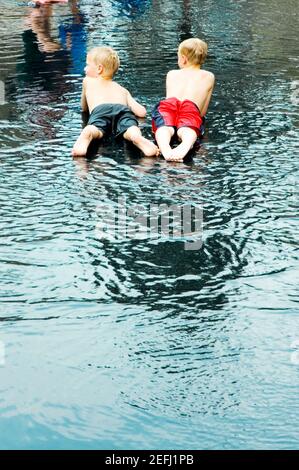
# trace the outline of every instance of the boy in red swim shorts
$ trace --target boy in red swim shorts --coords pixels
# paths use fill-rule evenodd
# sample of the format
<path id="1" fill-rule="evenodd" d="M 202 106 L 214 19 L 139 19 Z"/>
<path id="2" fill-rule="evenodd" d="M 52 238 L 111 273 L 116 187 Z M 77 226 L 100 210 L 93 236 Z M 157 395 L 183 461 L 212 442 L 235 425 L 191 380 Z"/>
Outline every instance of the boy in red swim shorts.
<path id="1" fill-rule="evenodd" d="M 166 80 L 166 98 L 157 104 L 152 114 L 152 123 L 153 131 L 160 150 L 165 159 L 169 161 L 182 161 L 201 134 L 201 129 L 210 101 L 215 81 L 214 75 L 210 72 L 201 69 L 201 65 L 204 63 L 207 53 L 207 44 L 203 41 L 197 38 L 192 38 L 184 41 L 179 45 L 178 52 L 178 60 L 179 70 L 172 70 L 168 72 Z M 171 148 L 170 142 L 175 133 L 181 142 L 176 148 Z"/>

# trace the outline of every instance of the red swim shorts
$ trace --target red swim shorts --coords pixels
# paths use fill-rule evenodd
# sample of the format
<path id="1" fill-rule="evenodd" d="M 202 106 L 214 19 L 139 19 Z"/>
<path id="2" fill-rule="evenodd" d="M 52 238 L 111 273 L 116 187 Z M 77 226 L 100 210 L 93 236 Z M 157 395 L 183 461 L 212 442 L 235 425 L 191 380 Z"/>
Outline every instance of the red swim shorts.
<path id="1" fill-rule="evenodd" d="M 189 100 L 180 101 L 176 98 L 168 98 L 159 102 L 155 107 L 152 114 L 152 127 L 154 134 L 158 128 L 164 126 L 170 126 L 178 129 L 181 127 L 188 127 L 194 129 L 198 136 L 202 134 L 203 119 L 199 109 L 195 103 Z"/>

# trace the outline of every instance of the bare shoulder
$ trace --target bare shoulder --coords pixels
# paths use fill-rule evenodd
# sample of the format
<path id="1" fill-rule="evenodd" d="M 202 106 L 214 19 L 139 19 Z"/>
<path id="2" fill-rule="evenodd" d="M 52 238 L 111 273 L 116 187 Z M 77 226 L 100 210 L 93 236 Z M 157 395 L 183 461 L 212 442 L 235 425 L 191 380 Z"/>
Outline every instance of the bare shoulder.
<path id="1" fill-rule="evenodd" d="M 180 74 L 180 70 L 170 70 L 167 74 L 166 78 L 167 82 L 171 82 L 175 80 L 179 75 Z"/>
<path id="2" fill-rule="evenodd" d="M 119 92 L 124 93 L 122 94 L 126 95 L 130 94 L 128 90 L 124 87 L 115 81 L 112 82 L 112 83 L 115 90 L 117 90 Z"/>
<path id="3" fill-rule="evenodd" d="M 172 77 L 177 75 L 180 71 L 181 70 L 175 69 L 168 71 L 167 76 L 168 77 Z"/>
<path id="4" fill-rule="evenodd" d="M 202 70 L 200 71 L 204 74 L 203 75 L 207 81 L 209 81 L 212 85 L 215 81 L 215 75 L 211 72 L 206 70 Z"/>
<path id="5" fill-rule="evenodd" d="M 114 82 L 114 85 L 119 89 L 117 90 L 121 91 L 126 94 L 130 94 L 129 90 L 123 86 L 119 84 L 116 82 Z"/>

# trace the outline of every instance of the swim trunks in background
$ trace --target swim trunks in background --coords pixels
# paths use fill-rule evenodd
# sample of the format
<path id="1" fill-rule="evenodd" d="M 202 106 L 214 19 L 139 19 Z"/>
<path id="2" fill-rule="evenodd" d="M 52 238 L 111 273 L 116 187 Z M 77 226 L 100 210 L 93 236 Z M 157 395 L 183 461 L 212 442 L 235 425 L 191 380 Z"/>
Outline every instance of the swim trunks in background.
<path id="1" fill-rule="evenodd" d="M 164 126 L 170 126 L 178 129 L 181 127 L 188 127 L 194 129 L 199 137 L 203 132 L 203 127 L 204 119 L 201 115 L 198 107 L 194 102 L 187 100 L 180 101 L 176 98 L 172 97 L 160 101 L 155 107 L 152 114 L 152 127 L 154 134 L 158 128 Z"/>
<path id="2" fill-rule="evenodd" d="M 114 134 L 116 137 L 122 135 L 129 127 L 134 126 L 138 126 L 138 121 L 137 119 L 130 109 L 130 108 L 124 105 L 115 103 L 105 103 L 95 107 L 91 113 L 87 125 L 95 125 L 98 129 L 102 131 L 105 136 L 108 134 Z"/>

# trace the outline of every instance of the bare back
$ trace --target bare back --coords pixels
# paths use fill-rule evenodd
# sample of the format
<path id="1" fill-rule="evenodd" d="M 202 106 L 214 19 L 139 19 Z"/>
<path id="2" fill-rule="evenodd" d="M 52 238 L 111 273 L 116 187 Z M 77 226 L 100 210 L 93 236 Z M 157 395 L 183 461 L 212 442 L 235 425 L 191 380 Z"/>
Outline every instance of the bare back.
<path id="1" fill-rule="evenodd" d="M 128 107 L 128 91 L 124 88 L 115 82 L 111 80 L 107 80 L 100 78 L 85 77 L 83 84 L 83 88 L 89 112 L 91 113 L 93 109 L 97 106 L 101 104 L 108 103 L 113 103 L 122 104 Z"/>
<path id="2" fill-rule="evenodd" d="M 179 70 L 173 70 L 168 73 L 166 85 L 166 98 L 174 97 L 181 101 L 186 100 L 190 100 L 196 104 L 200 110 L 202 115 L 205 115 L 209 104 L 214 84 L 214 75 L 210 72 L 204 70 L 191 68 L 183 68 Z"/>

